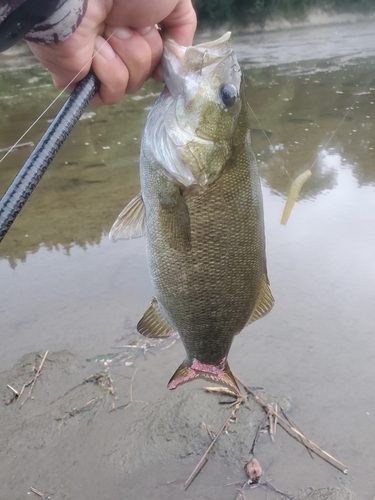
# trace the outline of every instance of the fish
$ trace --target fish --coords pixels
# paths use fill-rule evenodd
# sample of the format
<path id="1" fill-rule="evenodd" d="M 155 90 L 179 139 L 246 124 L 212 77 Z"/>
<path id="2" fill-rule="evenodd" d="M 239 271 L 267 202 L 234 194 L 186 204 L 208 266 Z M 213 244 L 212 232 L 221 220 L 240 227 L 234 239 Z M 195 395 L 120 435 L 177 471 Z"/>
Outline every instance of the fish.
<path id="1" fill-rule="evenodd" d="M 244 79 L 231 42 L 231 32 L 216 40 L 188 47 L 181 46 L 171 39 L 165 39 L 162 60 L 165 88 L 149 113 L 141 143 L 140 160 L 141 192 L 123 210 L 112 227 L 109 237 L 113 240 L 146 236 L 147 259 L 155 296 L 137 326 L 139 333 L 150 338 L 166 338 L 178 331 L 186 351 L 186 357 L 166 386 L 171 390 L 186 382 L 199 378 L 222 384 L 241 394 L 227 360 L 233 339 L 244 327 L 268 313 L 274 304 L 267 273 L 262 195 L 256 160 L 251 143 L 249 109 L 246 99 Z"/>

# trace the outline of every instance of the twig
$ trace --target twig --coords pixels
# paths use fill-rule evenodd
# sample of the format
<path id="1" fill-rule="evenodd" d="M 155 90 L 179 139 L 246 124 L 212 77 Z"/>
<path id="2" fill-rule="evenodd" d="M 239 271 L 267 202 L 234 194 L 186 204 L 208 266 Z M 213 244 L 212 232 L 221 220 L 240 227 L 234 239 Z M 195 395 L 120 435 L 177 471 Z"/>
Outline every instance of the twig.
<path id="1" fill-rule="evenodd" d="M 215 435 L 209 428 L 205 423 L 206 422 L 202 422 L 202 428 L 205 429 L 212 440 L 215 439 Z"/>
<path id="2" fill-rule="evenodd" d="M 133 384 L 135 376 L 139 368 L 137 367 L 134 372 L 131 380 L 130 387 L 130 399 L 129 404 L 133 402 L 134 403 L 144 403 L 143 401 L 135 400 L 133 400 Z"/>
<path id="3" fill-rule="evenodd" d="M 84 379 L 82 382 L 76 385 L 67 391 L 63 394 L 59 396 L 54 400 L 50 402 L 50 406 L 51 405 L 64 397 L 68 394 L 70 393 L 78 387 L 86 383 L 87 379 Z"/>
<path id="4" fill-rule="evenodd" d="M 35 146 L 33 142 L 26 142 L 24 143 L 15 144 L 15 145 L 3 148 L 0 149 L 0 153 L 3 153 L 17 149 L 30 146 L 31 147 Z"/>
<path id="5" fill-rule="evenodd" d="M 244 494 L 243 487 L 242 487 L 238 489 L 237 488 L 238 493 L 235 500 L 246 500 Z M 246 482 L 245 484 L 247 484 Z"/>
<path id="6" fill-rule="evenodd" d="M 13 387 L 8 384 L 7 385 L 7 386 L 14 394 L 18 399 L 19 396 L 19 392 L 13 388 Z"/>
<path id="7" fill-rule="evenodd" d="M 198 474 L 202 468 L 206 460 L 206 458 L 210 451 L 213 447 L 221 434 L 225 431 L 232 419 L 235 418 L 241 403 L 242 403 L 242 399 L 233 410 L 220 429 L 208 447 L 195 468 L 187 480 L 184 484 L 185 492 Z"/>
<path id="8" fill-rule="evenodd" d="M 270 419 L 270 432 L 271 440 L 274 444 L 275 441 L 277 424 L 277 420 L 279 417 L 277 413 L 277 402 L 275 405 L 275 411 L 274 415 L 271 416 L 271 413 L 269 417 Z"/>
<path id="9" fill-rule="evenodd" d="M 260 434 L 261 431 L 268 417 L 268 414 L 266 414 L 260 425 L 258 427 L 255 435 L 250 453 L 252 455 L 254 455 L 254 452 L 255 446 L 259 438 Z"/>
<path id="10" fill-rule="evenodd" d="M 11 397 L 6 399 L 5 401 L 5 405 L 9 405 L 15 400 L 19 399 L 20 395 L 20 393 L 11 386 L 8 383 L 7 386 L 12 392 L 12 396 Z"/>
<path id="11" fill-rule="evenodd" d="M 58 421 L 62 421 L 61 422 L 60 428 L 69 418 L 72 418 L 81 413 L 90 409 L 91 405 L 95 404 L 96 402 L 100 401 L 106 396 L 102 395 L 101 395 L 94 398 L 92 398 L 83 405 L 82 407 L 78 408 L 76 407 L 71 410 L 67 412 L 64 413 L 66 413 L 63 417 L 57 418 Z"/>
<path id="12" fill-rule="evenodd" d="M 28 400 L 31 395 L 33 389 L 35 385 L 36 381 L 40 374 L 44 363 L 48 353 L 48 350 L 47 350 L 44 355 L 35 375 L 33 380 L 32 381 L 30 389 L 28 394 L 26 398 L 21 404 L 21 406 Z M 22 388 L 21 395 L 23 391 L 23 389 Z"/>
<path id="13" fill-rule="evenodd" d="M 22 396 L 25 389 L 26 388 L 30 386 L 33 382 L 35 378 L 34 376 L 30 381 L 24 384 L 23 385 L 19 393 L 19 395 L 18 399 L 20 399 Z"/>
<path id="14" fill-rule="evenodd" d="M 294 499 L 294 496 L 277 489 L 277 488 L 272 485 L 271 481 L 259 482 L 252 482 L 251 480 L 247 480 L 240 488 L 237 488 L 238 493 L 236 497 L 236 500 L 245 500 L 244 490 L 247 485 L 250 489 L 254 489 L 260 486 L 266 487 L 266 490 L 269 489 L 286 497 L 290 499 Z"/>
<path id="15" fill-rule="evenodd" d="M 268 416 L 270 423 L 270 433 L 271 441 L 274 442 L 275 440 L 277 423 L 278 419 L 277 408 L 277 402 L 275 405 L 275 409 L 274 413 L 270 414 L 272 413 L 268 412 Z"/>
<path id="16" fill-rule="evenodd" d="M 311 450 L 315 452 L 319 456 L 319 452 L 325 457 L 321 457 L 329 460 L 331 464 L 339 469 L 342 473 L 347 474 L 349 469 L 341 462 L 325 451 L 320 447 L 308 438 L 293 425 L 291 424 L 285 419 L 276 413 L 272 407 L 266 403 L 258 396 L 235 375 L 236 380 L 242 385 L 245 390 L 255 398 L 258 403 L 262 406 L 265 411 L 270 413 L 291 430 L 294 434 L 306 441 L 305 446 L 309 446 Z"/>
<path id="17" fill-rule="evenodd" d="M 176 343 L 177 339 L 174 339 L 170 344 L 162 348 L 161 349 L 161 350 L 165 350 L 170 348 L 171 347 Z"/>
<path id="18" fill-rule="evenodd" d="M 270 481 L 265 481 L 267 482 L 259 483 L 258 482 L 257 486 L 265 486 L 265 487 L 270 489 L 275 492 L 280 494 L 290 499 L 293 499 L 294 497 L 294 496 L 277 489 L 278 488 L 274 487 Z"/>
<path id="19" fill-rule="evenodd" d="M 205 392 L 214 393 L 218 393 L 223 395 L 227 395 L 235 398 L 236 402 L 235 400 L 236 403 L 238 399 L 238 395 L 233 391 L 226 387 L 221 387 L 214 386 L 210 387 L 204 387 Z"/>
<path id="20" fill-rule="evenodd" d="M 299 428 L 281 407 L 280 408 L 280 409 L 284 417 L 289 423 L 292 427 L 294 427 L 300 431 L 301 432 Z M 312 459 L 314 459 L 314 457 L 311 451 L 303 440 L 300 436 L 297 436 L 297 438 L 301 444 L 305 447 L 306 450 L 309 454 Z"/>
<path id="21" fill-rule="evenodd" d="M 133 402 L 133 384 L 135 376 L 135 375 L 137 372 L 138 371 L 138 367 L 137 367 L 134 372 L 132 376 L 131 382 L 130 385 L 130 402 Z"/>
<path id="22" fill-rule="evenodd" d="M 44 494 L 39 491 L 36 489 L 32 487 L 30 487 L 31 492 L 32 492 L 41 498 L 44 498 Z"/>
<path id="23" fill-rule="evenodd" d="M 279 405 L 278 404 L 277 402 L 275 405 L 275 407 L 276 415 L 274 421 L 274 435 L 276 435 L 276 430 L 278 422 L 278 415 L 277 410 Z"/>

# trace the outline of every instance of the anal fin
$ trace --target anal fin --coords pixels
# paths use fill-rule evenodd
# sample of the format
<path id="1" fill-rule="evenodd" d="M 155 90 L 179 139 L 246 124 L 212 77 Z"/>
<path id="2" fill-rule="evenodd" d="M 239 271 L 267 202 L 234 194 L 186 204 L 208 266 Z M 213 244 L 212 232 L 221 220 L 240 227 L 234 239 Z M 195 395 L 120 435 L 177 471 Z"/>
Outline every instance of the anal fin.
<path id="1" fill-rule="evenodd" d="M 268 280 L 266 275 L 264 274 L 262 278 L 262 281 L 257 301 L 249 319 L 246 325 L 248 325 L 264 316 L 271 310 L 273 306 L 275 301 L 269 286 Z"/>
<path id="2" fill-rule="evenodd" d="M 109 238 L 114 241 L 121 239 L 125 239 L 126 240 L 140 237 L 145 234 L 145 209 L 141 193 L 140 193 L 134 198 L 133 198 L 119 215 L 112 227 L 109 234 Z"/>
<path id="3" fill-rule="evenodd" d="M 159 310 L 157 299 L 153 297 L 150 307 L 146 311 L 140 321 L 138 322 L 137 329 L 139 333 L 149 338 L 166 338 L 172 335 L 175 331 L 164 319 L 161 314 Z"/>

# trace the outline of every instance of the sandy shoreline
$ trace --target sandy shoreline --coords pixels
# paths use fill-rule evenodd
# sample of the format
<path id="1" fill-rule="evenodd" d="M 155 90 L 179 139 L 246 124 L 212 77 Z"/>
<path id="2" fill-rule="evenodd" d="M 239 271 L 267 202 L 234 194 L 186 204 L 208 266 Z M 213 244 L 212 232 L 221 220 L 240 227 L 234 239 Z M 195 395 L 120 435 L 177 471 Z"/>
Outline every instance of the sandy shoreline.
<path id="1" fill-rule="evenodd" d="M 136 399 L 137 385 L 127 374 L 127 368 L 118 366 L 113 371 L 103 364 L 90 363 L 66 351 L 47 353 L 40 373 L 29 398 L 30 384 L 19 400 L 12 398 L 13 392 L 8 385 L 17 390 L 32 380 L 43 358 L 43 353 L 31 353 L 24 356 L 11 370 L 0 373 L 0 387 L 3 403 L 0 407 L 1 498 L 25 498 L 28 493 L 43 494 L 43 498 L 63 499 L 166 498 L 235 498 L 236 491 L 248 481 L 243 468 L 253 455 L 250 452 L 260 425 L 264 422 L 264 412 L 254 399 L 247 400 L 239 410 L 236 419 L 219 438 L 209 457 L 209 466 L 205 467 L 185 493 L 184 483 L 211 441 L 207 429 L 217 431 L 233 410 L 218 402 L 232 402 L 229 396 L 205 393 L 201 387 L 186 387 L 167 393 L 165 397 L 149 403 Z M 348 489 L 331 489 L 293 492 L 296 497 L 318 500 L 348 500 L 354 498 Z M 263 435 L 254 447 L 254 452 L 265 469 L 263 483 L 270 479 L 266 466 L 270 459 L 264 445 L 269 441 L 268 431 L 261 431 Z M 277 437 L 288 446 L 293 444 L 293 439 L 279 435 L 284 432 L 279 429 Z M 273 494 L 278 485 L 273 483 L 269 493 Z M 218 472 L 227 476 L 215 481 Z M 274 404 L 276 399 L 268 396 L 268 402 Z M 223 491 L 225 480 L 231 485 Z M 285 407 L 290 403 L 284 399 L 281 404 Z M 284 449 L 285 456 L 293 451 Z M 124 411 L 128 425 L 124 425 Z M 249 490 L 247 484 L 242 491 Z M 124 487 L 127 492 L 123 497 Z"/>

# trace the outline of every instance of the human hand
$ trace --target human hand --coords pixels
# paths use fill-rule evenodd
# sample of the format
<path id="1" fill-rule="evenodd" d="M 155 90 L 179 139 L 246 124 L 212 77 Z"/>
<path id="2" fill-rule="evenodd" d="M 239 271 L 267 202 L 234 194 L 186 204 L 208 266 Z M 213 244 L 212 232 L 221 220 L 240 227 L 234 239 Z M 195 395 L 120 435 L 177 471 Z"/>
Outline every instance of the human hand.
<path id="1" fill-rule="evenodd" d="M 182 45 L 191 45 L 196 27 L 196 16 L 190 0 L 88 0 L 87 11 L 80 25 L 68 39 L 55 45 L 44 45 L 28 42 L 31 49 L 40 62 L 50 71 L 55 85 L 59 88 L 65 88 L 69 83 L 81 80 L 91 68 L 101 82 L 100 89 L 92 101 L 98 104 L 114 104 L 119 102 L 125 93 L 135 93 L 155 71 L 161 58 L 163 47 L 161 35 L 155 25 L 159 25 L 163 32 Z M 73 90 L 73 83 L 67 90 Z"/>

